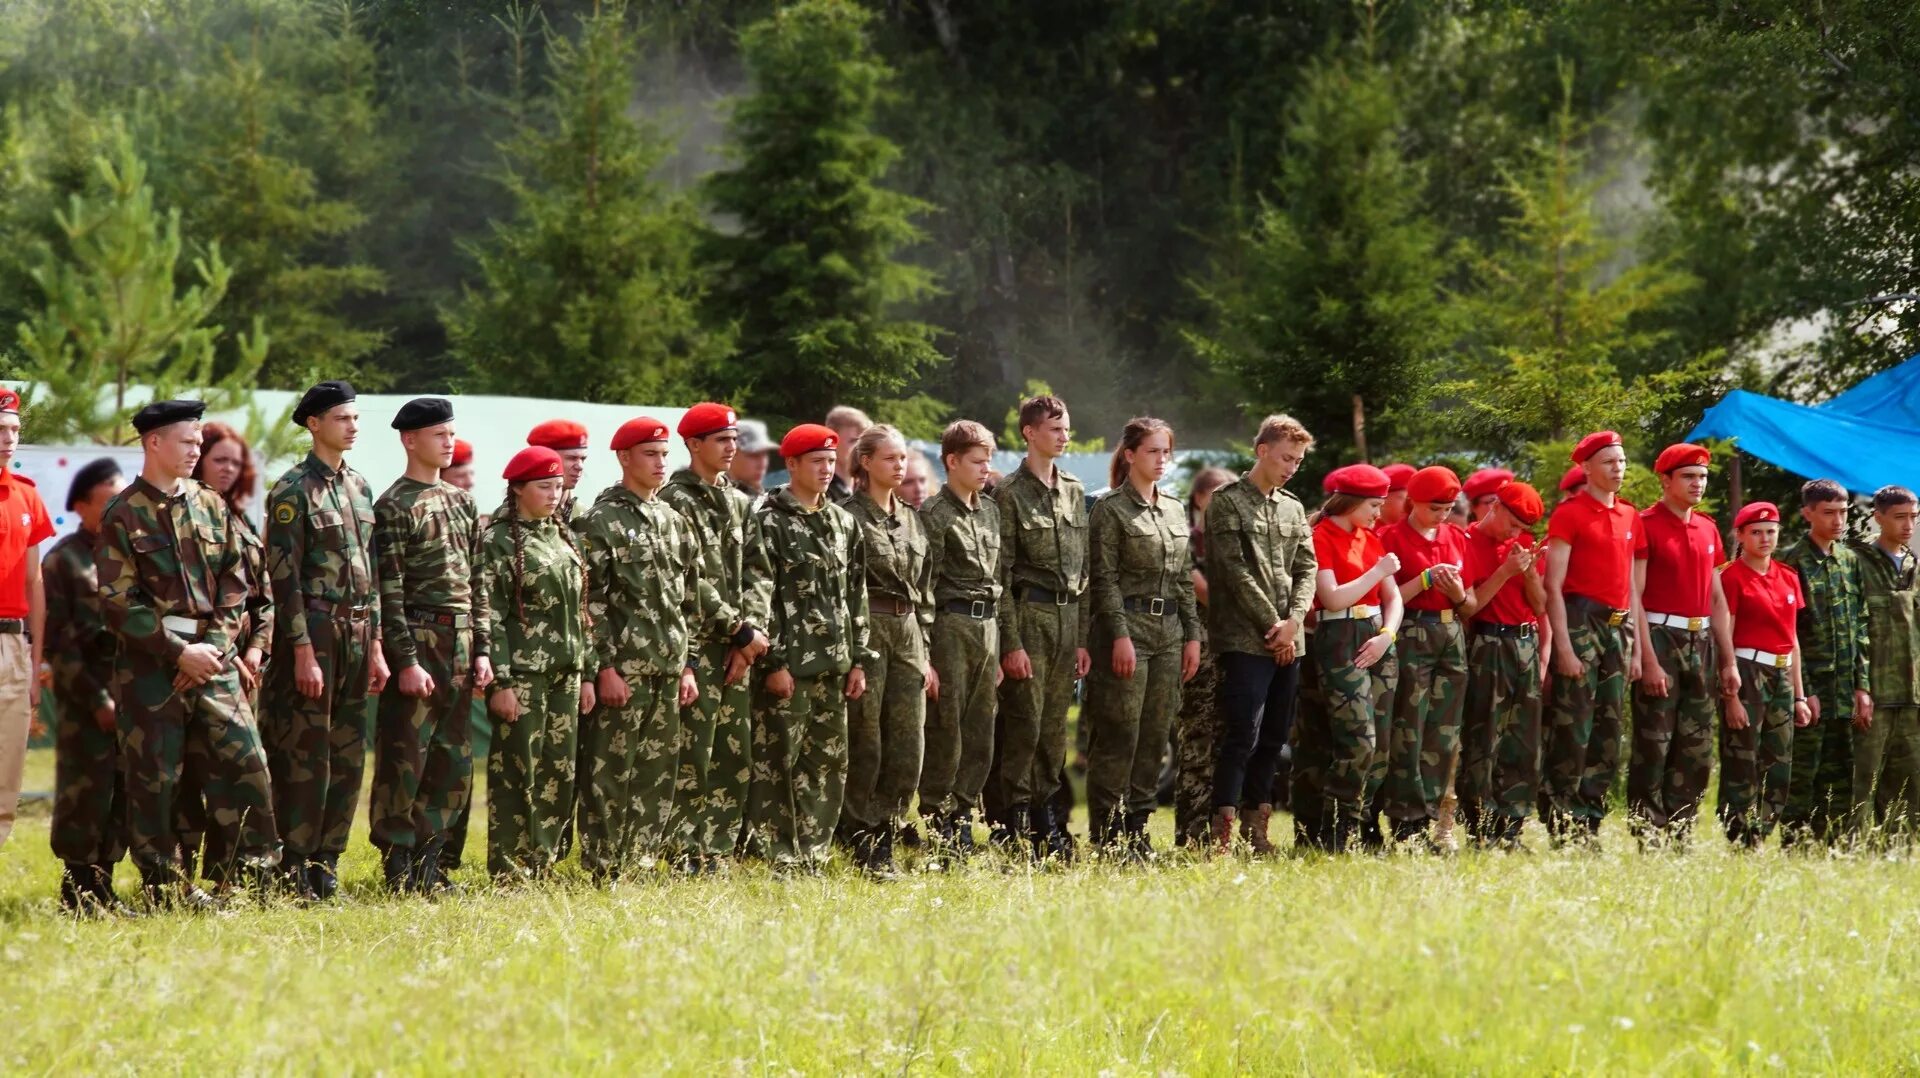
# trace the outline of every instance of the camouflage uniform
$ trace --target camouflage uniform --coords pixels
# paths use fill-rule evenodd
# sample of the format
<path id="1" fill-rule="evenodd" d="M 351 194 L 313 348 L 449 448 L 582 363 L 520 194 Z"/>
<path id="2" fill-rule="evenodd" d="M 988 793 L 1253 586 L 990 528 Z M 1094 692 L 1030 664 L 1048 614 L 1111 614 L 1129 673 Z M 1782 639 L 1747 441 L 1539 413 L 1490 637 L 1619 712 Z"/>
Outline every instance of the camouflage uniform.
<path id="1" fill-rule="evenodd" d="M 1618 768 L 1622 716 L 1626 697 L 1626 644 L 1625 613 L 1575 595 L 1565 597 L 1570 645 L 1585 669 L 1581 676 L 1571 678 L 1555 675 L 1552 682 L 1550 718 L 1543 749 L 1543 787 L 1539 802 L 1542 818 L 1556 837 L 1565 836 L 1576 820 L 1588 830 L 1596 832 L 1605 812 L 1607 795 Z"/>
<path id="2" fill-rule="evenodd" d="M 865 841 L 891 849 L 891 834 L 908 809 L 920 778 L 926 717 L 925 679 L 933 612 L 928 541 L 916 511 L 898 499 L 889 515 L 865 491 L 856 493 L 846 506 L 860 528 L 865 555 L 864 571 L 869 605 L 869 632 L 874 661 L 866 666 L 866 693 L 850 707 L 849 765 L 841 828 L 851 836 L 873 836 Z"/>
<path id="3" fill-rule="evenodd" d="M 477 508 L 471 495 L 442 481 L 428 484 L 401 476 L 375 504 L 383 650 L 394 674 L 379 698 L 370 830 L 376 846 L 410 849 L 437 862 L 451 828 L 472 795 L 472 753 L 468 720 L 469 679 L 475 658 L 487 656 L 489 614 L 475 561 L 480 537 Z M 433 693 L 423 699 L 399 692 L 399 672 L 418 665 L 434 682 Z"/>
<path id="4" fill-rule="evenodd" d="M 1090 724 L 1087 778 L 1091 836 L 1096 843 L 1130 842 L 1137 847 L 1145 842 L 1145 826 L 1154 808 L 1163 749 L 1180 702 L 1184 643 L 1200 640 L 1201 629 L 1192 581 L 1194 567 L 1184 510 L 1178 500 L 1162 493 L 1149 503 L 1129 482 L 1099 497 L 1090 513 L 1091 611 L 1090 653 L 1094 656 L 1082 719 Z M 1138 662 L 1133 677 L 1123 680 L 1112 671 L 1113 644 L 1120 638 L 1131 639 Z"/>
<path id="5" fill-rule="evenodd" d="M 927 536 L 935 612 L 930 648 L 932 665 L 940 676 L 939 699 L 929 712 L 919 796 L 919 813 L 932 819 L 935 832 L 946 835 L 966 826 L 981 796 L 993 759 L 999 646 L 995 604 L 1000 601 L 1000 515 L 996 503 L 983 492 L 972 509 L 946 486 L 922 506 L 921 519 Z"/>
<path id="6" fill-rule="evenodd" d="M 1295 769 L 1290 800 L 1298 838 L 1334 851 L 1346 850 L 1374 817 L 1371 808 L 1386 777 L 1392 706 L 1398 671 L 1396 648 L 1391 646 L 1375 665 L 1362 670 L 1353 664 L 1360 649 L 1380 629 L 1378 618 L 1322 621 L 1308 639 L 1309 669 L 1303 681 L 1303 707 L 1293 735 Z"/>
<path id="7" fill-rule="evenodd" d="M 1720 770 L 1717 811 L 1731 842 L 1757 846 L 1770 834 L 1787 802 L 1792 758 L 1795 707 L 1789 670 L 1742 659 L 1737 661 L 1741 681 L 1740 696 L 1750 725 L 1737 731 L 1720 722 Z"/>
<path id="8" fill-rule="evenodd" d="M 1669 684 L 1666 697 L 1652 697 L 1636 686 L 1633 691 L 1633 729 L 1628 778 L 1628 802 L 1636 829 L 1669 830 L 1682 839 L 1689 832 L 1705 792 L 1712 767 L 1718 679 L 1715 647 L 1708 621 L 1701 618 L 1700 627 L 1692 630 L 1666 625 L 1649 625 L 1650 657 L 1660 665 Z"/>
<path id="9" fill-rule="evenodd" d="M 1461 772 L 1459 787 L 1463 817 L 1476 837 L 1517 839 L 1540 786 L 1541 651 L 1537 626 L 1473 622 L 1470 631 Z"/>
<path id="10" fill-rule="evenodd" d="M 754 699 L 754 741 L 747 821 L 746 851 L 780 866 L 816 866 L 825 859 L 844 799 L 847 770 L 848 703 L 843 690 L 852 667 L 872 668 L 878 659 L 869 648 L 867 584 L 862 530 L 849 512 L 827 501 L 815 509 L 804 506 L 788 487 L 780 489 L 753 515 L 748 546 L 749 610 L 766 624 L 771 646 L 762 664 Z M 794 678 L 792 696 L 782 700 L 767 690 L 764 676 L 784 669 Z"/>
<path id="11" fill-rule="evenodd" d="M 280 861 L 267 762 L 251 709 L 241 687 L 235 657 L 244 640 L 249 590 L 244 542 L 225 501 L 191 479 L 182 481 L 180 492 L 170 496 L 138 477 L 107 507 L 95 552 L 102 615 L 115 640 L 117 657 L 113 685 L 127 785 L 127 824 L 131 857 L 151 886 L 176 877 L 184 868 L 176 832 L 176 800 L 183 771 L 192 766 L 203 774 L 209 834 L 234 861 L 260 869 Z M 177 658 L 189 643 L 206 643 L 220 650 L 227 660 L 222 670 L 202 686 L 176 691 Z M 231 865 L 209 867 L 216 878 L 225 879 Z"/>
<path id="12" fill-rule="evenodd" d="M 1869 665 L 1874 712 L 1870 727 L 1853 735 L 1852 799 L 1855 825 L 1862 833 L 1873 826 L 1906 833 L 1920 827 L 1920 617 L 1915 555 L 1903 549 L 1896 560 L 1875 543 L 1854 540 L 1850 544 L 1860 565 L 1868 617 Z"/>
<path id="13" fill-rule="evenodd" d="M 1850 806 L 1851 790 L 1854 693 L 1871 691 L 1868 664 L 1869 647 L 1867 607 L 1859 554 L 1842 539 L 1824 554 L 1808 536 L 1782 550 L 1776 559 L 1798 571 L 1806 597 L 1798 622 L 1804 692 L 1821 706 L 1816 724 L 1796 732 L 1789 799 L 1781 818 L 1789 842 L 1808 832 L 1830 843 L 1839 837 Z"/>
<path id="14" fill-rule="evenodd" d="M 1174 838 L 1176 846 L 1205 843 L 1213 813 L 1213 793 L 1216 757 L 1222 734 L 1221 710 L 1217 705 L 1219 670 L 1216 654 L 1203 644 L 1202 660 L 1194 678 L 1182 686 L 1180 710 L 1175 720 Z M 1204 623 L 1207 613 L 1203 605 L 1200 612 Z"/>
<path id="15" fill-rule="evenodd" d="M 337 472 L 311 453 L 273 486 L 268 498 L 268 563 L 277 617 L 276 656 L 268 681 L 262 724 L 272 767 L 275 807 L 291 863 L 294 858 L 331 860 L 343 852 L 357 805 L 365 762 L 369 647 L 381 630 L 373 546 L 375 516 L 371 489 L 364 478 L 344 464 Z M 321 672 L 323 691 L 318 699 L 303 696 L 295 686 L 296 648 L 309 643 Z"/>
<path id="16" fill-rule="evenodd" d="M 703 674 L 696 703 L 681 710 L 681 738 L 672 830 L 675 840 L 693 852 L 722 857 L 731 855 L 740 836 L 750 778 L 752 727 L 751 672 L 733 685 L 724 684 L 726 661 L 737 625 L 747 620 L 745 609 L 745 542 L 751 502 L 724 474 L 710 485 L 689 468 L 673 474 L 660 496 L 688 521 L 695 539 L 703 577 L 714 587 L 714 609 L 705 612 L 692 644 L 692 662 Z"/>
<path id="17" fill-rule="evenodd" d="M 53 704 L 56 716 L 56 777 L 51 839 L 53 853 L 65 863 L 109 873 L 126 852 L 126 780 L 116 731 L 99 727 L 94 714 L 112 703 L 111 680 L 114 663 L 114 640 L 101 615 L 95 561 L 96 534 L 81 528 L 50 547 L 43 560 L 46 637 L 43 656 L 52 673 Z"/>
<path id="18" fill-rule="evenodd" d="M 682 739 L 679 688 L 682 672 L 690 667 L 689 640 L 702 608 L 714 605 L 711 585 L 703 579 L 691 526 L 675 509 L 657 497 L 644 498 L 621 484 L 605 489 L 575 525 L 588 566 L 588 604 L 594 654 L 588 673 L 611 668 L 625 681 L 632 695 L 618 709 L 602 701 L 581 722 L 576 826 L 581 838 L 581 862 L 592 871 L 613 870 L 667 853 Z M 698 677 L 719 679 L 721 669 L 696 670 Z"/>
<path id="19" fill-rule="evenodd" d="M 581 676 L 592 657 L 583 608 L 584 566 L 568 532 L 554 517 L 532 522 L 512 515 L 510 505 L 498 512 L 481 540 L 479 602 L 485 602 L 489 618 L 487 632 L 496 678 L 490 694 L 512 690 L 521 709 L 517 720 L 497 722 L 488 763 L 488 869 L 496 879 L 544 875 L 559 860 L 563 826 L 573 807 Z"/>
<path id="20" fill-rule="evenodd" d="M 1000 686 L 992 771 L 984 791 L 988 816 L 1018 832 L 1024 824 L 1041 833 L 1065 828 L 1065 821 L 1052 821 L 1046 811 L 1066 761 L 1067 715 L 1073 701 L 1077 654 L 1087 640 L 1087 507 L 1084 488 L 1077 478 L 1055 467 L 1051 486 L 1023 465 L 998 485 L 993 496 L 999 518 L 999 574 L 1001 600 L 997 607 L 998 656 L 1025 649 L 1033 669 L 1030 679 L 1005 678 Z"/>
<path id="21" fill-rule="evenodd" d="M 1460 728 L 1467 672 L 1465 636 L 1451 601 L 1437 588 L 1428 588 L 1408 598 L 1395 650 L 1399 662 L 1388 753 L 1388 775 L 1379 806 L 1392 821 L 1398 839 L 1423 833 L 1429 821 L 1441 818 L 1442 797 L 1454 792 L 1460 747 Z M 1409 519 L 1382 530 L 1383 546 L 1400 557 L 1401 567 L 1389 587 L 1405 583 L 1433 564 L 1464 565 L 1466 536 L 1458 526 L 1442 522 L 1431 540 L 1419 534 Z"/>

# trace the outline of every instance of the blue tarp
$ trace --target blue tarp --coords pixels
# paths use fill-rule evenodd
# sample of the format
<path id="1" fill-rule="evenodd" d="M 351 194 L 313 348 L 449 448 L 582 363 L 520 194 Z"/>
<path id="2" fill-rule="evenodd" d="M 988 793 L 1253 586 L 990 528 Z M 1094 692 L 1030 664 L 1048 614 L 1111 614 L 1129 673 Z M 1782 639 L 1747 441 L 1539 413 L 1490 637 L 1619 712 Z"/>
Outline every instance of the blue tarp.
<path id="1" fill-rule="evenodd" d="M 1818 405 L 1798 404 L 1736 389 L 1707 411 L 1688 438 L 1736 439 L 1738 449 L 1801 476 L 1832 478 L 1854 492 L 1870 492 L 1889 483 L 1920 487 L 1920 356 L 1864 381 L 1831 400 Z"/>

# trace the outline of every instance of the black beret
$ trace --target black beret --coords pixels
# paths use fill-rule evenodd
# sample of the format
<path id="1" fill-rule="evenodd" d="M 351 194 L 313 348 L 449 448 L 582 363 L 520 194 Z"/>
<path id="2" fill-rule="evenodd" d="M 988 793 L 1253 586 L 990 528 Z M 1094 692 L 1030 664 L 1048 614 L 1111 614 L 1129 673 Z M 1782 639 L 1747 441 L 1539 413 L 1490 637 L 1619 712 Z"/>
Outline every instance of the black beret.
<path id="1" fill-rule="evenodd" d="M 114 459 L 102 457 L 94 460 L 83 466 L 74 474 L 66 501 L 66 509 L 70 511 L 82 500 L 89 496 L 94 488 L 123 474 L 119 465 Z"/>
<path id="2" fill-rule="evenodd" d="M 295 425 L 303 426 L 308 418 L 322 415 L 334 407 L 357 399 L 357 392 L 349 382 L 336 380 L 319 382 L 306 391 L 293 413 L 292 419 Z"/>
<path id="3" fill-rule="evenodd" d="M 411 400 L 401 407 L 392 422 L 392 428 L 401 432 L 418 430 L 452 421 L 454 413 L 451 402 L 445 398 L 435 397 L 423 397 Z"/>
<path id="4" fill-rule="evenodd" d="M 203 416 L 206 406 L 202 400 L 169 400 L 152 402 L 135 413 L 132 422 L 137 432 L 142 435 L 175 423 L 198 420 Z"/>

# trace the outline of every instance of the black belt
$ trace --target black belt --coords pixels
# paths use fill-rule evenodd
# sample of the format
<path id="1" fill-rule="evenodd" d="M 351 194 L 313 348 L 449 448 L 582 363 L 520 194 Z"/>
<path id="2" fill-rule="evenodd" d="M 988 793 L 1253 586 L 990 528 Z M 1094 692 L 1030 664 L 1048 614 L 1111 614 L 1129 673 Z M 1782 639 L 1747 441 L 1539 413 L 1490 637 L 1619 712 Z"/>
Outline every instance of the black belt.
<path id="1" fill-rule="evenodd" d="M 353 621 L 367 620 L 374 606 L 371 602 L 355 604 L 344 601 L 335 601 L 309 597 L 306 601 L 306 609 L 312 612 Z"/>
<path id="2" fill-rule="evenodd" d="M 1049 604 L 1057 606 L 1067 606 L 1078 602 L 1080 597 L 1074 594 L 1037 587 L 1026 588 L 1021 596 L 1024 602 L 1035 604 Z"/>
<path id="3" fill-rule="evenodd" d="M 1628 611 L 1617 608 L 1582 595 L 1575 594 L 1565 597 L 1570 611 L 1578 604 L 1584 614 L 1599 612 L 1604 613 L 1609 626 L 1620 626 L 1624 621 Z"/>
<path id="4" fill-rule="evenodd" d="M 27 630 L 27 623 L 24 619 L 10 618 L 0 618 L 0 634 L 24 634 Z"/>
<path id="5" fill-rule="evenodd" d="M 914 612 L 914 605 L 909 601 L 894 597 L 869 594 L 868 601 L 870 613 L 892 616 L 911 616 Z"/>
<path id="6" fill-rule="evenodd" d="M 1123 599 L 1123 608 L 1129 612 L 1149 614 L 1151 616 L 1163 616 L 1178 612 L 1178 602 L 1161 597 L 1129 597 Z"/>
<path id="7" fill-rule="evenodd" d="M 1513 624 L 1490 622 L 1474 622 L 1471 630 L 1477 635 L 1511 638 L 1524 638 L 1536 635 L 1538 626 L 1531 624 Z"/>
<path id="8" fill-rule="evenodd" d="M 1404 619 L 1433 624 L 1452 624 L 1458 620 L 1458 614 L 1452 610 L 1423 610 L 1409 609 L 1404 612 Z"/>
<path id="9" fill-rule="evenodd" d="M 941 609 L 949 613 L 959 614 L 978 620 L 985 620 L 995 616 L 995 604 L 993 600 L 951 600 L 944 604 Z"/>
<path id="10" fill-rule="evenodd" d="M 431 625 L 455 629 L 468 629 L 471 625 L 470 613 L 456 612 L 421 610 L 408 610 L 406 616 L 410 624 Z"/>

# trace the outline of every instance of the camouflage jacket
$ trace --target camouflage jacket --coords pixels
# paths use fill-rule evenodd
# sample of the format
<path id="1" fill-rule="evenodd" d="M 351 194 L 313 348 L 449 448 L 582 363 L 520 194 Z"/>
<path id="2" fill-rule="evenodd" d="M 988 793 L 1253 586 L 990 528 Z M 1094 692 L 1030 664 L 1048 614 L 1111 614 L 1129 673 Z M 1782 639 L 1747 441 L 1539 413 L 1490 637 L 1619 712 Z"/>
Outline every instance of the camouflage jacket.
<path id="1" fill-rule="evenodd" d="M 1127 600 L 1146 602 L 1160 598 L 1177 612 L 1185 641 L 1202 639 L 1192 576 L 1191 542 L 1181 501 L 1162 491 L 1153 503 L 1146 502 L 1129 482 L 1100 496 L 1090 513 L 1091 601 L 1094 624 L 1110 639 L 1132 636 L 1130 617 L 1153 617 L 1148 611 L 1127 611 Z"/>
<path id="2" fill-rule="evenodd" d="M 998 607 L 999 645 L 1002 655 L 1024 649 L 1017 613 L 1028 589 L 1036 588 L 1079 598 L 1080 640 L 1085 641 L 1090 612 L 1086 599 L 1088 557 L 1088 513 L 1083 485 L 1074 476 L 1055 467 L 1055 485 L 1048 486 L 1023 465 L 998 485 L 994 497 L 1000 523 L 999 578 L 1002 595 L 1008 600 Z"/>
<path id="3" fill-rule="evenodd" d="M 480 539 L 477 506 L 470 494 L 446 483 L 425 484 L 402 475 L 375 502 L 375 537 L 385 658 L 394 672 L 417 664 L 416 646 L 408 611 L 466 615 L 472 634 L 471 654 L 476 658 L 489 655 L 489 630 L 485 591 L 478 586 L 477 551 Z"/>
<path id="4" fill-rule="evenodd" d="M 1869 673 L 1875 705 L 1908 705 L 1920 703 L 1920 619 L 1916 607 L 1920 600 L 1916 590 L 1916 557 L 1905 549 L 1898 553 L 1898 562 L 1876 543 L 1854 540 L 1849 542 L 1858 559 L 1869 621 Z"/>
<path id="5" fill-rule="evenodd" d="M 114 638 L 102 616 L 95 559 L 96 535 L 81 528 L 65 537 L 48 549 L 43 561 L 46 636 L 43 656 L 52 673 L 54 691 L 61 702 L 89 714 L 111 701 L 111 676 L 115 649 Z"/>
<path id="6" fill-rule="evenodd" d="M 930 570 L 936 608 L 954 601 L 996 601 L 1000 596 L 1000 514 L 994 499 L 982 493 L 973 509 L 946 486 L 925 502 L 919 514 L 928 538 Z"/>
<path id="7" fill-rule="evenodd" d="M 1305 511 L 1297 497 L 1280 487 L 1264 495 L 1250 477 L 1243 477 L 1217 490 L 1209 504 L 1205 521 L 1209 635 L 1212 650 L 1258 655 L 1264 653 L 1266 630 L 1284 619 L 1304 619 L 1314 599 L 1317 564 Z"/>
<path id="8" fill-rule="evenodd" d="M 681 669 L 698 665 L 690 653 L 690 629 L 699 624 L 700 612 L 716 602 L 713 586 L 701 575 L 701 561 L 690 524 L 675 510 L 657 497 L 646 501 L 621 484 L 606 488 L 574 525 L 588 568 L 587 608 L 592 622 L 593 670 L 612 668 L 624 676 L 678 674 Z"/>
<path id="9" fill-rule="evenodd" d="M 592 655 L 584 607 L 584 562 L 555 516 L 533 522 L 503 513 L 497 514 L 482 539 L 479 560 L 480 576 L 476 606 L 484 602 L 488 617 L 487 634 L 491 643 L 490 656 L 498 684 L 523 689 L 534 674 L 585 672 Z"/>
<path id="10" fill-rule="evenodd" d="M 803 506 L 789 488 L 783 488 L 769 496 L 750 521 L 747 567 L 750 611 L 756 624 L 765 624 L 771 645 L 761 664 L 768 672 L 787 668 L 797 679 L 846 672 L 854 665 L 871 666 L 877 658 L 869 646 L 865 552 L 860 528 L 849 512 L 828 502 L 815 509 Z"/>
<path id="11" fill-rule="evenodd" d="M 910 603 L 924 634 L 930 631 L 933 620 L 932 588 L 928 541 L 917 511 L 896 497 L 893 513 L 889 514 L 865 491 L 855 493 L 845 507 L 860 528 L 865 557 L 864 567 L 867 594 Z"/>
<path id="12" fill-rule="evenodd" d="M 746 611 L 746 534 L 752 503 L 727 476 L 721 476 L 717 484 L 706 483 L 691 469 L 682 469 L 673 474 L 659 496 L 687 520 L 696 543 L 701 573 L 712 587 L 713 605 L 703 612 L 700 631 L 695 636 L 695 646 L 728 642 L 741 621 L 753 621 Z M 765 629 L 764 622 L 754 622 L 756 627 Z"/>
<path id="13" fill-rule="evenodd" d="M 232 657 L 238 650 L 245 630 L 250 589 L 244 539 L 225 500 L 197 482 L 183 479 L 179 493 L 169 496 L 139 476 L 107 505 L 95 551 L 102 616 L 115 637 L 121 660 L 137 656 L 171 666 L 191 641 L 162 624 L 166 617 L 186 617 L 203 622 L 198 638 Z"/>
<path id="14" fill-rule="evenodd" d="M 258 648 L 264 659 L 271 656 L 274 633 L 275 610 L 264 541 L 259 532 L 243 514 L 235 512 L 232 519 L 241 532 L 245 551 L 245 559 L 250 588 L 247 606 L 248 616 L 244 649 Z"/>
<path id="15" fill-rule="evenodd" d="M 1806 600 L 1798 615 L 1798 636 L 1810 694 L 1816 684 L 1847 696 L 1856 691 L 1870 691 L 1868 620 L 1863 578 L 1858 553 L 1844 541 L 1835 541 L 1830 553 L 1822 553 L 1809 537 L 1803 537 L 1777 554 L 1777 559 L 1798 571 Z"/>
<path id="16" fill-rule="evenodd" d="M 370 484 L 349 466 L 333 471 L 311 452 L 275 483 L 267 499 L 267 560 L 281 641 L 293 647 L 310 643 L 307 615 L 312 603 L 370 607 L 371 628 L 377 636 L 382 631 L 374 550 L 375 512 Z"/>

